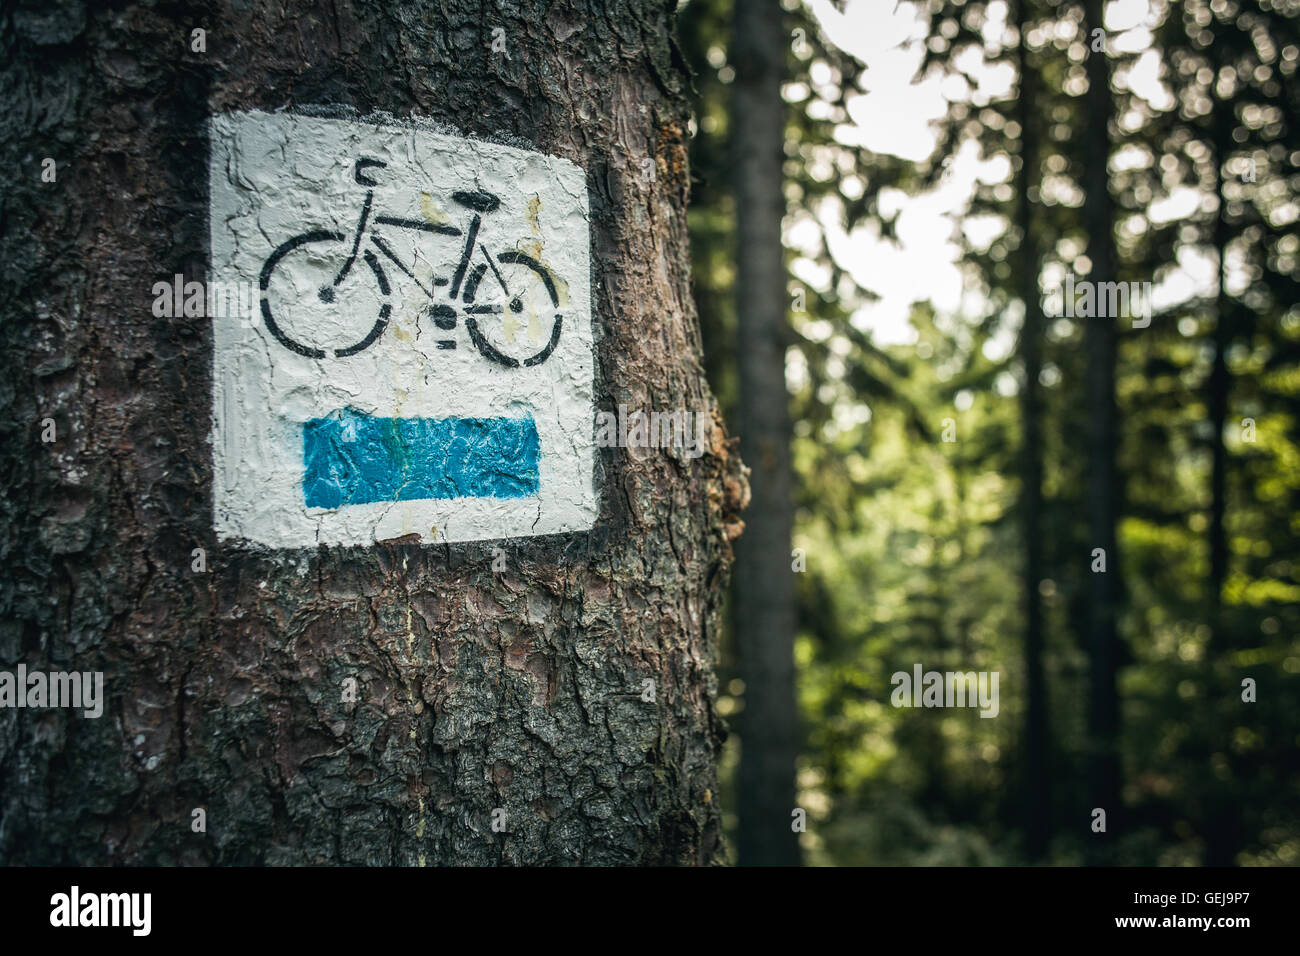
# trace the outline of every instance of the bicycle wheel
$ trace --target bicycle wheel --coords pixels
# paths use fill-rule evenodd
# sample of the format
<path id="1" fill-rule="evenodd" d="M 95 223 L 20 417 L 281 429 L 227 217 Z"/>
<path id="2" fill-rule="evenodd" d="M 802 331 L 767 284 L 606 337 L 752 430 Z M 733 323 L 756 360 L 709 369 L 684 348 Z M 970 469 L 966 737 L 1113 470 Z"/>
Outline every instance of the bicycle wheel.
<path id="1" fill-rule="evenodd" d="M 373 252 L 367 250 L 362 258 L 369 270 L 349 269 L 342 282 L 337 282 L 340 268 L 348 257 L 348 237 L 342 233 L 320 230 L 301 234 L 280 245 L 265 261 L 260 276 L 261 312 L 268 331 L 282 345 L 295 353 L 311 358 L 326 358 L 327 350 L 337 357 L 346 357 L 361 352 L 375 342 L 387 327 L 391 311 L 388 280 Z M 375 281 L 370 283 L 363 275 L 372 275 Z"/>
<path id="2" fill-rule="evenodd" d="M 562 327 L 562 318 L 555 280 L 544 266 L 528 255 L 513 250 L 499 254 L 495 261 L 477 265 L 466 284 L 464 295 L 465 324 L 474 345 L 486 359 L 510 368 L 536 366 L 546 361 L 557 347 Z"/>

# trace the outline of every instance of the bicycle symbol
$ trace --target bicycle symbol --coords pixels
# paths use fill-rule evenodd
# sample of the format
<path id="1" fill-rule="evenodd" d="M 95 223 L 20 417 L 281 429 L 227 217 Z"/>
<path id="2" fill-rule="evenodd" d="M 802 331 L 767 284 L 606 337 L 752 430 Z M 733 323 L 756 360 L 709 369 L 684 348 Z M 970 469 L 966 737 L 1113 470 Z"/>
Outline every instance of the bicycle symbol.
<path id="1" fill-rule="evenodd" d="M 307 358 L 326 358 L 329 343 L 318 341 L 320 328 L 350 330 L 351 343 L 328 349 L 338 358 L 356 355 L 373 345 L 387 329 L 392 309 L 388 298 L 392 289 L 379 257 L 390 259 L 431 302 L 420 313 L 431 317 L 438 330 L 453 331 L 462 315 L 472 344 L 486 359 L 509 368 L 536 366 L 546 361 L 555 349 L 563 326 L 555 280 L 544 266 L 529 255 L 511 249 L 493 256 L 478 238 L 483 217 L 499 208 L 499 198 L 484 191 L 454 191 L 450 198 L 473 213 L 467 228 L 371 213 L 374 189 L 367 191 L 354 236 L 331 230 L 310 230 L 285 241 L 267 257 L 260 273 L 261 311 L 267 328 L 281 345 Z M 450 277 L 435 276 L 427 288 L 375 230 L 378 225 L 464 238 L 459 261 Z M 360 186 L 378 186 L 365 170 L 387 166 L 377 159 L 357 159 L 353 177 Z M 381 301 L 377 317 L 364 334 L 355 324 L 357 315 L 367 316 L 373 308 L 375 284 Z M 532 350 L 542 341 L 543 322 L 553 314 L 550 336 L 539 350 Z M 456 349 L 456 339 L 437 340 L 438 349 Z M 368 276 L 374 281 L 348 282 L 349 277 Z M 355 268 L 359 254 L 367 269 Z M 522 328 L 526 344 L 516 341 Z M 437 292 L 448 286 L 443 302 Z"/>

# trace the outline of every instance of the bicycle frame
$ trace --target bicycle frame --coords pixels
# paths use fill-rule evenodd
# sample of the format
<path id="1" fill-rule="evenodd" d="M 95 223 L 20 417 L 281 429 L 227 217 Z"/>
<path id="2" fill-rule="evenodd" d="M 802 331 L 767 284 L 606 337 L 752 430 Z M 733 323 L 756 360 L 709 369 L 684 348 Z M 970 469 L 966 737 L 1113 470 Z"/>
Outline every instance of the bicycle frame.
<path id="1" fill-rule="evenodd" d="M 437 300 L 434 288 L 450 285 L 448 296 L 453 301 L 463 294 L 468 313 L 491 313 L 503 311 L 498 306 L 472 306 L 477 287 L 487 269 L 491 270 L 507 296 L 511 294 L 502 275 L 484 248 L 478 245 L 487 265 L 478 265 L 470 272 L 469 267 L 478 238 L 483 215 L 475 211 L 468 228 L 464 232 L 456 227 L 385 215 L 374 215 L 373 224 L 451 236 L 466 236 L 460 259 L 452 278 L 434 277 L 431 288 L 426 288 L 414 274 L 413 270 L 405 264 L 379 235 L 371 231 L 368 237 L 381 254 L 390 260 L 432 301 Z M 366 237 L 373 201 L 373 190 L 368 190 L 354 236 L 351 251 L 332 284 L 337 287 L 346 277 L 355 263 L 363 241 Z"/>
<path id="2" fill-rule="evenodd" d="M 488 360 L 509 368 L 533 366 L 545 361 L 556 347 L 563 317 L 556 311 L 549 342 L 539 353 L 522 360 L 499 351 L 477 325 L 477 316 L 523 311 L 523 292 L 512 292 L 497 262 L 516 267 L 521 263 L 541 278 L 552 305 L 559 306 L 554 280 L 536 260 L 515 250 L 507 250 L 494 258 L 479 237 L 483 216 L 500 208 L 499 198 L 485 191 L 455 191 L 450 199 L 473 212 L 468 225 L 463 231 L 455 226 L 373 213 L 375 181 L 364 174 L 365 168 L 386 166 L 382 161 L 362 158 L 356 162 L 355 180 L 368 188 L 346 258 L 330 284 L 318 288 L 320 301 L 334 303 L 337 289 L 361 258 L 373 274 L 383 299 L 376 322 L 365 337 L 348 347 L 331 349 L 336 357 L 348 357 L 367 349 L 385 330 L 393 308 L 387 300 L 391 287 L 379 261 L 379 255 L 391 261 L 434 305 L 425 309 L 439 330 L 453 331 L 461 314 L 472 344 Z M 451 276 L 434 276 L 427 287 L 374 229 L 377 225 L 455 237 L 464 237 L 459 260 Z M 297 341 L 282 330 L 273 315 L 267 293 L 273 270 L 284 257 L 302 245 L 319 242 L 346 243 L 345 233 L 317 229 L 291 238 L 277 247 L 264 263 L 259 281 L 263 317 L 270 332 L 285 347 L 309 358 L 325 358 L 325 350 Z M 480 283 L 490 272 L 506 296 L 497 304 L 474 304 Z M 457 339 L 449 338 L 434 341 L 438 349 L 457 349 Z M 445 300 L 439 301 L 439 288 L 448 287 Z M 484 261 L 474 264 L 476 246 Z"/>

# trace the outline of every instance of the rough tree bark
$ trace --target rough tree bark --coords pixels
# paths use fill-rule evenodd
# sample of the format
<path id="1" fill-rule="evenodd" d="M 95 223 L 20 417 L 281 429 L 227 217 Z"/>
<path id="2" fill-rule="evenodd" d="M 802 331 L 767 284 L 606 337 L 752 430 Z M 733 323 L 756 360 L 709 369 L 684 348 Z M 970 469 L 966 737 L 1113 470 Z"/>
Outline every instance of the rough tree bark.
<path id="1" fill-rule="evenodd" d="M 5 111 L 0 121 L 4 166 L 0 425 L 4 479 L 0 525 L 0 668 L 104 670 L 108 707 L 99 721 L 61 710 L 0 710 L 0 863 L 706 864 L 721 858 L 715 762 L 722 732 L 714 711 L 715 618 L 746 486 L 701 372 L 699 334 L 688 292 L 686 102 L 669 10 L 658 0 L 359 2 L 320 4 L 25 4 L 0 15 Z M 207 117 L 214 112 L 325 106 L 430 118 L 469 134 L 566 157 L 586 170 L 590 198 L 598 407 L 699 411 L 713 418 L 710 450 L 693 462 L 670 450 L 606 449 L 597 465 L 602 514 L 592 532 L 504 542 L 509 570 L 494 575 L 492 544 L 396 545 L 283 552 L 217 546 L 211 531 L 211 331 L 206 319 L 154 319 L 151 285 L 178 272 L 202 281 L 207 261 Z M 41 182 L 43 156 L 57 160 L 57 182 Z M 208 572 L 191 571 L 193 548 L 206 548 Z M 358 680 L 358 703 L 340 702 L 348 677 Z M 192 809 L 206 809 L 207 833 L 192 832 Z M 491 52 L 494 27 L 503 28 L 507 56 Z M 57 442 L 41 443 L 43 419 L 55 419 Z M 206 29 L 206 53 L 191 50 L 192 29 Z M 506 810 L 507 832 L 492 831 L 493 808 Z M 645 679 L 657 682 L 653 703 L 642 700 Z"/>
<path id="2" fill-rule="evenodd" d="M 793 653 L 796 613 L 790 554 L 793 519 L 793 486 L 785 357 L 789 336 L 786 314 L 787 296 L 781 230 L 784 207 L 784 106 L 781 94 L 787 39 L 779 3 L 739 3 L 735 4 L 732 61 L 735 65 L 732 137 L 737 246 L 736 296 L 741 454 L 752 470 L 753 503 L 747 516 L 748 532 L 738 545 L 733 615 L 744 690 L 739 781 L 738 861 L 744 865 L 794 865 L 800 861 L 797 837 L 790 827 L 795 802 L 796 718 Z"/>

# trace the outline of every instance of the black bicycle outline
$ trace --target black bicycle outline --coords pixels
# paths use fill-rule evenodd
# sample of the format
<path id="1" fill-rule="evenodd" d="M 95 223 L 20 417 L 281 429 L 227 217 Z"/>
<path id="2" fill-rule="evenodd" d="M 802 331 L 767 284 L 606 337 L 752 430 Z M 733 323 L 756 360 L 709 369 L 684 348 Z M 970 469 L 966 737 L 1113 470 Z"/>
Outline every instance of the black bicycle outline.
<path id="1" fill-rule="evenodd" d="M 524 306 L 519 296 L 511 292 L 490 253 L 477 238 L 483 215 L 496 210 L 501 205 L 497 196 L 481 191 L 453 191 L 451 199 L 474 212 L 468 228 L 463 231 L 453 226 L 382 215 L 371 216 L 374 189 L 368 188 L 348 257 L 330 285 L 322 287 L 317 294 L 322 302 L 333 302 L 337 288 L 357 261 L 358 253 L 373 274 L 384 299 L 390 294 L 389 281 L 373 249 L 360 249 L 366 237 L 379 252 L 397 265 L 435 305 L 430 310 L 437 328 L 447 331 L 455 329 L 458 311 L 450 305 L 438 301 L 432 289 L 450 284 L 449 301 L 462 300 L 465 324 L 473 344 L 486 359 L 510 368 L 537 366 L 549 358 L 558 342 L 563 322 L 555 282 L 547 269 L 529 255 L 511 249 L 496 256 L 497 263 L 525 265 L 541 278 L 556 311 L 549 341 L 543 349 L 523 361 L 503 354 L 489 342 L 478 327 L 476 315 L 504 313 L 503 305 L 473 305 L 479 286 L 489 269 L 500 285 L 512 312 L 521 312 Z M 367 226 L 384 225 L 451 236 L 465 236 L 460 261 L 451 279 L 434 277 L 431 288 L 426 288 L 383 240 Z M 290 238 L 275 249 L 264 262 L 259 279 L 261 310 L 267 329 L 285 347 L 298 354 L 314 359 L 326 358 L 325 350 L 300 343 L 286 334 L 274 319 L 268 296 L 271 274 L 284 257 L 304 245 L 317 242 L 347 242 L 346 234 L 329 230 L 312 230 Z M 335 357 L 347 357 L 365 350 L 384 333 L 391 317 L 391 303 L 383 301 L 376 322 L 362 339 L 348 347 L 332 349 Z M 366 168 L 386 168 L 386 162 L 361 157 L 354 166 L 355 182 L 371 188 L 379 184 L 364 172 Z M 438 349 L 456 349 L 456 339 L 438 340 Z M 486 262 L 469 267 L 477 245 Z"/>

